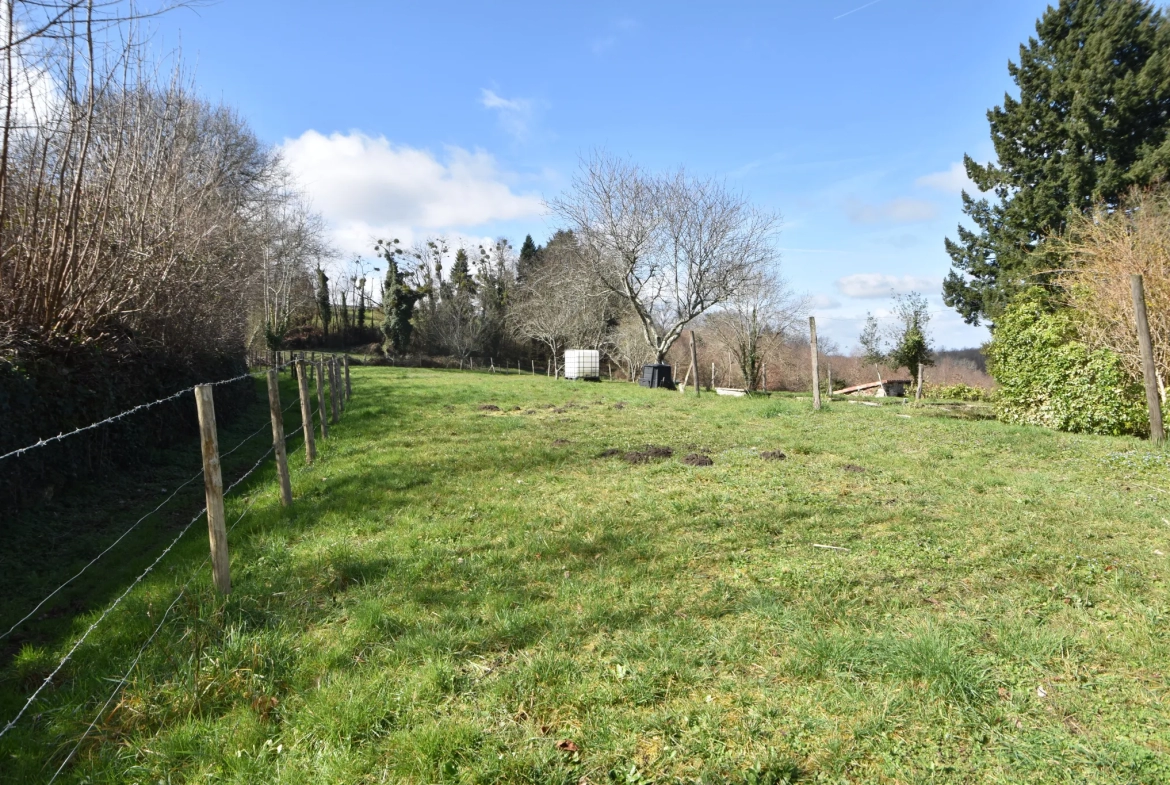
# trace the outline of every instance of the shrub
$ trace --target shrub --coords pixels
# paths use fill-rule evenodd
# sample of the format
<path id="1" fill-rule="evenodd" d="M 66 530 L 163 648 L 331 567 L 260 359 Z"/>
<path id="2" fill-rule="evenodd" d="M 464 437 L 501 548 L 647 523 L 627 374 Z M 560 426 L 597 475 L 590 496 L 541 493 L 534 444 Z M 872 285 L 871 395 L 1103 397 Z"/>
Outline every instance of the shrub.
<path id="1" fill-rule="evenodd" d="M 1070 309 L 1054 311 L 1045 305 L 1042 293 L 1032 290 L 1019 296 L 997 323 L 988 351 L 989 369 L 1001 387 L 996 396 L 998 417 L 1006 422 L 1041 425 L 1070 432 L 1119 435 L 1148 433 L 1148 419 L 1141 385 L 1126 372 L 1119 357 L 1108 349 L 1090 349 L 1078 339 L 1076 316 Z"/>
<path id="2" fill-rule="evenodd" d="M 990 401 L 994 399 L 994 391 L 961 383 L 947 385 L 927 385 L 925 391 L 926 397 L 939 400 L 969 402 Z"/>

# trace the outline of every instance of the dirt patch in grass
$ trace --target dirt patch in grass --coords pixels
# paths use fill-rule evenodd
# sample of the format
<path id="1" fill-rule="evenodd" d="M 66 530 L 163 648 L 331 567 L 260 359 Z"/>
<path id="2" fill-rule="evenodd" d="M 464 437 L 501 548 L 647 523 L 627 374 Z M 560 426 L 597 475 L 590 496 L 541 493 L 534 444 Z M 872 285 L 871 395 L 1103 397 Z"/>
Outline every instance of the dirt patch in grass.
<path id="1" fill-rule="evenodd" d="M 853 464 L 845 464 L 842 468 L 844 471 L 852 473 L 862 473 L 866 472 L 866 468 Z"/>
<path id="2" fill-rule="evenodd" d="M 764 451 L 760 453 L 760 457 L 765 460 L 772 461 L 781 461 L 786 460 L 787 457 L 785 453 L 779 450 L 770 450 L 768 451 Z"/>
<path id="3" fill-rule="evenodd" d="M 494 404 L 482 404 L 478 406 L 478 410 L 483 411 L 501 411 L 500 407 Z"/>
<path id="4" fill-rule="evenodd" d="M 692 466 L 710 466 L 714 464 L 714 462 L 709 456 L 698 453 L 690 453 L 683 459 L 683 463 Z"/>
<path id="5" fill-rule="evenodd" d="M 627 462 L 634 464 L 646 463 L 652 460 L 668 458 L 673 455 L 673 449 L 669 447 L 656 445 L 647 445 L 641 450 L 627 452 L 623 457 Z"/>
<path id="6" fill-rule="evenodd" d="M 627 404 L 624 402 L 619 401 L 612 406 L 616 410 L 621 410 L 625 408 Z"/>
<path id="7" fill-rule="evenodd" d="M 568 440 L 562 439 L 558 439 L 552 442 L 552 446 L 557 447 L 570 445 L 568 444 L 572 443 Z"/>
<path id="8" fill-rule="evenodd" d="M 618 456 L 623 454 L 622 450 L 615 448 L 608 448 L 600 453 L 599 457 L 604 458 L 613 457 Z"/>

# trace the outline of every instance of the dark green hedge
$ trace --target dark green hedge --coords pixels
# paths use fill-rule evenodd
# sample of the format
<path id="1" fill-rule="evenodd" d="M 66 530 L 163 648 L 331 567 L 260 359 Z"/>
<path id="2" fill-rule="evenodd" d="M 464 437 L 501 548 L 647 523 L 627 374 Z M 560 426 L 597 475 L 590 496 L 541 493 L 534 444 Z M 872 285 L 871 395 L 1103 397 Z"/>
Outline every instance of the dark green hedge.
<path id="1" fill-rule="evenodd" d="M 67 347 L 39 348 L 0 362 L 0 455 L 49 437 L 105 419 L 142 403 L 157 400 L 198 383 L 234 377 L 247 372 L 243 357 L 210 356 L 180 357 L 123 348 Z M 78 481 L 99 477 L 110 471 L 150 463 L 160 448 L 197 436 L 197 417 L 192 393 L 118 421 L 0 462 L 0 516 L 55 493 Z M 228 423 L 256 399 L 256 386 L 250 379 L 215 388 L 217 420 Z"/>

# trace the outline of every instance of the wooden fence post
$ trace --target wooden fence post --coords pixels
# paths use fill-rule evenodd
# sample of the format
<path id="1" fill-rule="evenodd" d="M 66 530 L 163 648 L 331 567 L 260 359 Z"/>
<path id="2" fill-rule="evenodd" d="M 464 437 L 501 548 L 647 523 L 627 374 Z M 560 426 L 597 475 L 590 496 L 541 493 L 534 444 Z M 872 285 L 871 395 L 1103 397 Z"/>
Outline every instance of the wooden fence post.
<path id="1" fill-rule="evenodd" d="M 324 390 L 324 369 L 322 361 L 315 362 L 316 380 L 316 388 L 318 400 L 318 411 L 321 434 L 323 440 L 328 438 L 328 410 L 326 406 Z"/>
<path id="2" fill-rule="evenodd" d="M 809 316 L 810 336 L 810 342 L 813 400 L 815 410 L 821 409 L 821 394 L 819 380 L 819 356 L 816 331 L 815 317 Z"/>
<path id="3" fill-rule="evenodd" d="M 920 362 L 918 366 L 917 381 L 915 399 L 917 401 L 921 400 L 922 396 L 922 392 L 924 375 L 924 365 Z"/>
<path id="4" fill-rule="evenodd" d="M 329 373 L 330 400 L 331 406 L 331 416 L 330 423 L 334 425 L 338 424 L 340 419 L 340 410 L 339 391 L 337 381 L 336 364 L 332 357 L 328 365 Z"/>
<path id="5" fill-rule="evenodd" d="M 279 375 L 277 369 L 270 369 L 267 375 L 268 390 L 274 445 L 274 450 L 281 493 L 281 505 L 287 507 L 292 505 L 291 485 L 287 461 L 287 455 L 283 423 L 283 410 L 281 404 L 279 392 Z"/>
<path id="6" fill-rule="evenodd" d="M 302 422 L 302 426 L 306 447 L 306 463 L 310 465 L 315 461 L 316 455 L 315 437 L 313 426 L 311 400 L 306 373 L 306 364 L 303 356 L 297 361 L 296 365 Z"/>
<path id="7" fill-rule="evenodd" d="M 700 395 L 700 390 L 699 371 L 697 355 L 697 343 L 694 330 L 690 330 L 690 337 L 691 363 L 694 373 L 694 377 L 693 384 L 697 399 Z"/>
<path id="8" fill-rule="evenodd" d="M 1131 278 L 1131 289 L 1135 312 L 1137 330 L 1143 367 L 1143 371 L 1150 423 L 1150 438 L 1153 443 L 1159 445 L 1164 443 L 1165 439 L 1156 369 L 1151 336 L 1149 329 L 1142 274 L 1133 274 Z"/>
<path id="9" fill-rule="evenodd" d="M 768 393 L 767 371 L 767 367 L 766 363 L 762 363 L 762 371 L 763 391 Z"/>
<path id="10" fill-rule="evenodd" d="M 223 496 L 223 484 L 219 454 L 213 394 L 213 387 L 209 385 L 197 385 L 195 391 L 200 429 L 204 474 L 206 507 L 214 585 L 219 592 L 227 594 L 231 589 L 229 560 Z"/>
<path id="11" fill-rule="evenodd" d="M 352 390 L 348 355 L 345 355 L 343 360 L 344 366 L 345 396 L 346 400 L 350 400 L 352 396 Z"/>
<path id="12" fill-rule="evenodd" d="M 345 410 L 346 394 L 343 378 L 342 363 L 340 359 L 335 358 L 334 363 L 334 370 L 338 394 L 338 404 L 340 413 L 343 414 Z"/>

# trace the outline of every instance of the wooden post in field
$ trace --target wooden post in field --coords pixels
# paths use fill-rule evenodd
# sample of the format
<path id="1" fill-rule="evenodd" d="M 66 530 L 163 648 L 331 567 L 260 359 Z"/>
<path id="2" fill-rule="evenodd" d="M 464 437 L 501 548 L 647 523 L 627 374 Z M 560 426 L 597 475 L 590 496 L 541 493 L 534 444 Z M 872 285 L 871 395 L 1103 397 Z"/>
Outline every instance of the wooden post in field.
<path id="1" fill-rule="evenodd" d="M 279 393 L 279 376 L 277 370 L 271 369 L 267 375 L 270 410 L 274 443 L 274 450 L 281 493 L 281 505 L 287 507 L 292 505 L 291 485 L 287 461 L 287 456 L 283 422 L 283 413 Z"/>
<path id="2" fill-rule="evenodd" d="M 315 362 L 316 382 L 316 388 L 318 400 L 318 412 L 321 434 L 323 440 L 328 438 L 328 410 L 326 406 L 324 390 L 324 368 L 321 361 Z"/>
<path id="3" fill-rule="evenodd" d="M 816 331 L 815 317 L 809 316 L 810 336 L 810 344 L 813 398 L 814 411 L 821 409 L 821 394 L 819 380 L 819 356 Z"/>
<path id="4" fill-rule="evenodd" d="M 313 425 L 311 399 L 306 372 L 307 367 L 303 356 L 297 361 L 296 366 L 302 425 L 306 448 L 306 463 L 310 465 L 315 461 L 316 455 L 315 439 Z"/>
<path id="5" fill-rule="evenodd" d="M 347 400 L 352 399 L 352 390 L 348 355 L 345 355 L 343 360 L 344 366 L 345 390 L 345 396 Z"/>
<path id="6" fill-rule="evenodd" d="M 714 362 L 712 362 L 711 365 L 710 388 L 714 389 L 716 385 L 716 366 Z"/>
<path id="7" fill-rule="evenodd" d="M 331 415 L 330 424 L 335 425 L 339 423 L 340 415 L 339 388 L 338 388 L 335 362 L 332 357 L 328 364 L 329 384 Z"/>
<path id="8" fill-rule="evenodd" d="M 347 396 L 346 395 L 342 366 L 342 362 L 339 358 L 334 358 L 334 371 L 337 385 L 339 413 L 344 414 Z"/>
<path id="9" fill-rule="evenodd" d="M 700 389 L 699 372 L 697 356 L 697 343 L 694 330 L 690 330 L 690 339 L 691 363 L 694 373 L 694 379 L 693 384 L 696 397 L 700 397 Z"/>
<path id="10" fill-rule="evenodd" d="M 826 392 L 830 403 L 832 399 L 833 386 L 832 381 L 831 362 L 827 362 L 827 379 Z"/>
<path id="11" fill-rule="evenodd" d="M 764 392 L 768 392 L 767 372 L 767 368 L 766 363 L 762 363 L 762 376 L 763 388 Z"/>
<path id="12" fill-rule="evenodd" d="M 1165 440 L 1152 340 L 1149 329 L 1142 274 L 1133 274 L 1131 278 L 1131 289 L 1135 312 L 1137 331 L 1143 367 L 1143 371 L 1150 423 L 1150 439 L 1155 444 L 1162 444 Z"/>
<path id="13" fill-rule="evenodd" d="M 916 401 L 921 400 L 922 396 L 923 381 L 924 375 L 924 365 L 920 362 L 918 366 L 916 392 L 915 397 Z"/>
<path id="14" fill-rule="evenodd" d="M 535 363 L 534 359 L 530 359 L 531 367 L 531 375 L 535 376 Z"/>
<path id="15" fill-rule="evenodd" d="M 228 549 L 223 498 L 223 484 L 219 454 L 213 394 L 213 387 L 209 385 L 198 385 L 195 389 L 198 416 L 200 428 L 205 486 L 206 507 L 214 585 L 219 592 L 226 594 L 230 592 L 231 587 Z"/>

